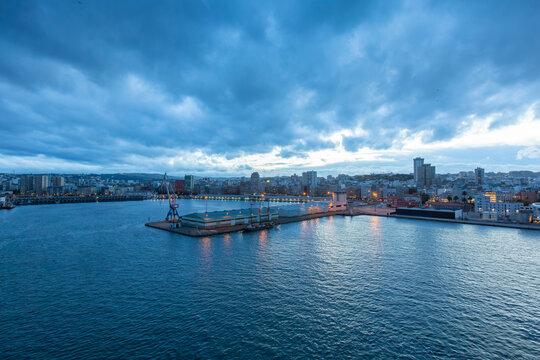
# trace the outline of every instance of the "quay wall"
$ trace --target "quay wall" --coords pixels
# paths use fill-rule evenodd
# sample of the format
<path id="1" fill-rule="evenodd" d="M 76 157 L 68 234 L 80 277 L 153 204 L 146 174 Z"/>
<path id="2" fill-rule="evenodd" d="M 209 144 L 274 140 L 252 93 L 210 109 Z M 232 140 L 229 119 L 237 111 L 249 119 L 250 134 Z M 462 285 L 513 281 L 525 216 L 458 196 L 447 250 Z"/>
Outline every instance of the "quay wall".
<path id="1" fill-rule="evenodd" d="M 16 205 L 29 205 L 52 204 L 77 203 L 100 202 L 132 201 L 137 201 L 144 200 L 144 196 L 140 195 L 134 195 L 130 196 L 58 196 L 36 197 L 18 197 L 14 198 L 13 203 Z"/>
<path id="2" fill-rule="evenodd" d="M 491 221 L 471 220 L 453 219 L 433 218 L 416 216 L 400 215 L 391 214 L 390 217 L 410 219 L 419 220 L 438 221 L 456 223 L 487 226 L 498 227 L 512 228 L 532 230 L 540 230 L 540 225 L 530 224 L 521 224 L 507 223 Z"/>

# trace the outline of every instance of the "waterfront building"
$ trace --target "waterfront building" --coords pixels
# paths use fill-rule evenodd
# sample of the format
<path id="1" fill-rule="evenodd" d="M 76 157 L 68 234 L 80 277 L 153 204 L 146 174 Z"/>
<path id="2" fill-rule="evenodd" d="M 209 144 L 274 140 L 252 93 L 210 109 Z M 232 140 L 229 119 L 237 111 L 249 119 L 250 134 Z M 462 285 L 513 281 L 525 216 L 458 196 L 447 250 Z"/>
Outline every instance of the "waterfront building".
<path id="1" fill-rule="evenodd" d="M 50 186 L 50 177 L 47 175 L 34 175 L 33 178 L 34 187 L 34 191 L 39 195 L 43 195 L 43 194 L 47 193 L 48 189 Z"/>
<path id="2" fill-rule="evenodd" d="M 61 187 L 65 186 L 65 180 L 63 176 L 60 176 L 56 175 L 58 176 L 53 176 L 51 180 L 51 186 L 56 187 Z"/>
<path id="3" fill-rule="evenodd" d="M 34 183 L 33 176 L 31 175 L 22 175 L 20 178 L 20 185 L 19 189 L 21 194 L 24 194 L 33 192 L 34 188 Z"/>
<path id="4" fill-rule="evenodd" d="M 281 206 L 278 207 L 278 212 L 280 217 L 296 217 L 301 216 L 318 214 L 325 213 L 337 212 L 345 210 L 345 206 L 339 204 L 335 205 L 336 204 L 326 201 L 321 201 L 319 202 L 314 202 Z"/>
<path id="5" fill-rule="evenodd" d="M 176 194 L 183 194 L 185 190 L 185 180 L 175 180 L 174 185 L 174 190 Z"/>
<path id="6" fill-rule="evenodd" d="M 480 213 L 489 212 L 493 212 L 500 216 L 503 216 L 518 213 L 521 207 L 523 207 L 523 203 L 516 202 L 516 203 L 511 202 L 493 201 L 492 202 L 493 198 L 490 194 L 486 196 L 479 196 L 475 198 L 475 208 L 476 212 Z"/>
<path id="7" fill-rule="evenodd" d="M 431 166 L 430 164 L 423 164 L 417 168 L 417 186 L 420 187 L 430 186 L 434 184 L 435 176 L 435 166 Z"/>
<path id="8" fill-rule="evenodd" d="M 520 201 L 525 201 L 531 203 L 536 202 L 538 198 L 538 193 L 535 191 L 520 191 L 517 195 Z"/>
<path id="9" fill-rule="evenodd" d="M 495 192 L 486 192 L 485 191 L 484 196 L 489 198 L 489 202 L 497 202 L 497 193 Z"/>
<path id="10" fill-rule="evenodd" d="M 268 222 L 277 219 L 279 216 L 278 210 L 274 208 L 261 207 L 259 208 L 222 211 L 216 211 L 204 213 L 194 213 L 182 216 L 181 221 L 182 226 L 184 226 L 201 229 L 212 229 L 240 225 L 246 225 L 252 223 Z"/>
<path id="11" fill-rule="evenodd" d="M 413 165 L 414 179 L 417 184 L 419 180 L 418 175 L 419 171 L 418 169 L 422 166 L 424 165 L 424 159 L 419 157 L 413 159 Z"/>
<path id="12" fill-rule="evenodd" d="M 477 167 L 475 170 L 475 183 L 479 185 L 483 184 L 485 180 L 484 181 L 485 175 L 485 171 L 483 168 Z"/>
<path id="13" fill-rule="evenodd" d="M 453 210 L 444 209 L 436 210 L 438 209 L 420 208 L 413 208 L 397 207 L 395 214 L 398 215 L 410 216 L 421 217 L 433 218 L 448 219 L 461 219 L 463 216 L 463 212 L 461 209 Z"/>
<path id="14" fill-rule="evenodd" d="M 482 220 L 495 221 L 499 220 L 498 219 L 498 214 L 497 212 L 493 212 L 487 211 L 482 213 Z"/>
<path id="15" fill-rule="evenodd" d="M 301 183 L 303 187 L 308 189 L 309 190 L 313 190 L 317 188 L 317 172 L 315 171 L 306 171 L 308 172 L 303 172 L 302 175 Z"/>
<path id="16" fill-rule="evenodd" d="M 260 176 L 258 172 L 253 172 L 251 175 L 249 188 L 250 186 L 250 191 L 248 191 L 252 194 L 258 193 L 259 192 L 260 182 Z"/>
<path id="17" fill-rule="evenodd" d="M 337 191 L 332 193 L 332 203 L 335 208 L 343 208 L 347 206 L 347 193 L 345 192 L 341 192 Z"/>
<path id="18" fill-rule="evenodd" d="M 188 194 L 193 194 L 195 189 L 194 178 L 194 176 L 192 175 L 185 175 L 184 183 L 185 191 Z"/>
<path id="19" fill-rule="evenodd" d="M 413 159 L 413 163 L 414 179 L 417 187 L 424 187 L 433 185 L 435 181 L 436 172 L 435 171 L 435 166 L 431 166 L 431 164 L 425 164 L 423 158 L 418 157 Z"/>
<path id="20" fill-rule="evenodd" d="M 471 211 L 471 205 L 467 203 L 442 202 L 436 202 L 438 201 L 434 202 L 429 202 L 429 207 L 434 209 L 441 210 L 464 210 L 462 211 L 467 212 Z"/>

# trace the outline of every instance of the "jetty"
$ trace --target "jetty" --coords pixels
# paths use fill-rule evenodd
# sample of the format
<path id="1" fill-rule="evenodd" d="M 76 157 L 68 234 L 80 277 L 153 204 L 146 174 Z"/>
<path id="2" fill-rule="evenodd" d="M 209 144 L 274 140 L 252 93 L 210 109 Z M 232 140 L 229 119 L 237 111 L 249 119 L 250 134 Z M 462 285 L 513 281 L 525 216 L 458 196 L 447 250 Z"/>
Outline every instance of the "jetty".
<path id="1" fill-rule="evenodd" d="M 231 225 L 231 224 L 209 228 L 208 229 L 201 227 L 182 226 L 182 222 L 171 222 L 164 220 L 165 221 L 149 222 L 144 225 L 149 227 L 188 236 L 197 237 L 204 237 L 242 231 L 246 229 L 251 224 L 245 223 Z M 295 216 L 281 217 L 275 218 L 272 222 L 276 225 L 278 225 L 318 218 L 343 215 L 344 211 L 327 211 L 322 213 L 304 214 Z"/>
<path id="2" fill-rule="evenodd" d="M 239 231 L 250 231 L 267 229 L 277 225 L 342 214 L 346 211 L 347 205 L 346 192 L 337 192 L 332 195 L 332 200 L 320 201 L 314 201 L 270 207 L 270 200 L 265 198 L 268 202 L 267 207 L 261 206 L 253 208 L 253 201 L 250 208 L 246 209 L 214 211 L 201 213 L 194 213 L 181 216 L 174 216 L 169 213 L 164 221 L 146 222 L 146 226 L 179 234 L 197 237 L 203 237 Z M 173 201 L 170 207 L 176 209 L 176 205 Z"/>

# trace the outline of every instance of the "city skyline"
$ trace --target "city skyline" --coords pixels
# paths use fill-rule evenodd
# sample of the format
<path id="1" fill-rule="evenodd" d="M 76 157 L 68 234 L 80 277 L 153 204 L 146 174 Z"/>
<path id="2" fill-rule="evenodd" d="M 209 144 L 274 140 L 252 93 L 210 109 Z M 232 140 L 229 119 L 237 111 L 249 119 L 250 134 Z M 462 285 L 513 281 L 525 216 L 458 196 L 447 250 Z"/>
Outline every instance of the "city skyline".
<path id="1" fill-rule="evenodd" d="M 295 171 L 291 170 L 271 171 L 267 172 L 255 169 L 249 170 L 244 173 L 214 175 L 187 171 L 180 169 L 175 172 L 167 172 L 168 177 L 179 178 L 183 178 L 187 175 L 197 178 L 231 179 L 248 178 L 255 173 L 260 173 L 260 178 L 288 177 L 296 175 L 301 177 L 303 173 L 315 172 L 318 177 L 323 177 L 343 175 L 350 176 L 387 175 L 391 174 L 396 175 L 411 175 L 415 181 L 417 180 L 414 173 L 414 165 L 401 172 L 397 171 L 375 172 L 368 172 L 361 169 L 351 172 L 340 171 L 330 172 L 325 171 L 321 172 L 315 168 L 306 168 Z M 162 178 L 164 172 L 147 172 L 143 171 L 137 172 L 82 172 L 40 171 L 21 172 L 13 171 L 5 171 L 0 174 L 25 175 L 60 175 L 87 176 L 96 175 L 100 176 L 113 175 L 123 175 L 127 176 L 146 175 Z M 508 174 L 512 172 L 523 172 L 540 173 L 540 171 L 536 171 L 525 168 L 520 168 L 515 170 L 497 171 L 494 169 L 486 169 L 481 166 L 477 166 L 474 168 L 459 168 L 455 171 L 443 171 L 437 170 L 436 175 L 457 175 L 467 173 L 476 176 L 476 171 L 481 170 L 487 174 Z M 432 167 L 440 168 L 440 164 L 434 164 Z"/>
<path id="2" fill-rule="evenodd" d="M 484 168 L 486 172 L 521 170 L 540 171 L 540 46 L 538 42 L 540 7 L 536 2 L 366 2 L 358 3 L 277 2 L 267 3 L 232 2 L 211 5 L 204 2 L 137 3 L 129 2 L 7 2 L 0 4 L 0 49 L 3 55 L 0 65 L 0 172 L 33 173 L 111 173 L 140 172 L 180 174 L 191 173 L 206 176 L 247 176 L 254 171 L 270 176 L 313 170 L 321 174 L 411 173 L 410 159 L 420 156 L 437 165 L 437 172 L 447 173 Z"/>

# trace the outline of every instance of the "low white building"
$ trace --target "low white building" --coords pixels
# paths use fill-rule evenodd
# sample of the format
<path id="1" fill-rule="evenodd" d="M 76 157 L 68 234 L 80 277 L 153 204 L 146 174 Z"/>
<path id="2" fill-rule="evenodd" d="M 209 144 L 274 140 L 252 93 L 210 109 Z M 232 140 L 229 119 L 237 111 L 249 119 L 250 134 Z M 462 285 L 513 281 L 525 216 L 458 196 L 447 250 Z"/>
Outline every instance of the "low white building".
<path id="1" fill-rule="evenodd" d="M 475 198 L 475 208 L 476 212 L 482 213 L 491 212 L 495 213 L 500 216 L 505 216 L 507 215 L 519 213 L 519 209 L 523 207 L 523 203 L 519 203 L 492 201 L 490 196 L 481 196 Z"/>
<path id="2" fill-rule="evenodd" d="M 335 192 L 333 193 L 332 194 L 332 201 L 330 205 L 331 211 L 338 211 L 343 210 L 346 208 L 347 204 L 347 193 L 345 192 Z"/>
<path id="3" fill-rule="evenodd" d="M 259 207 L 258 208 L 223 211 L 216 211 L 204 213 L 195 213 L 182 216 L 181 221 L 182 226 L 204 229 L 212 229 L 252 223 L 270 222 L 277 219 L 279 216 L 278 212 L 275 208 Z"/>
<path id="4" fill-rule="evenodd" d="M 332 195 L 332 201 L 322 201 L 299 204 L 279 206 L 278 208 L 279 216 L 282 217 L 293 217 L 298 216 L 315 214 L 333 212 L 337 212 L 345 210 L 347 206 L 347 196 L 345 192 L 334 192 Z"/>
<path id="5" fill-rule="evenodd" d="M 495 212 L 483 212 L 482 215 L 482 220 L 498 221 L 498 214 Z"/>
<path id="6" fill-rule="evenodd" d="M 534 216 L 540 216 L 540 202 L 535 202 L 537 203 L 532 203 L 529 207 L 533 212 Z"/>

